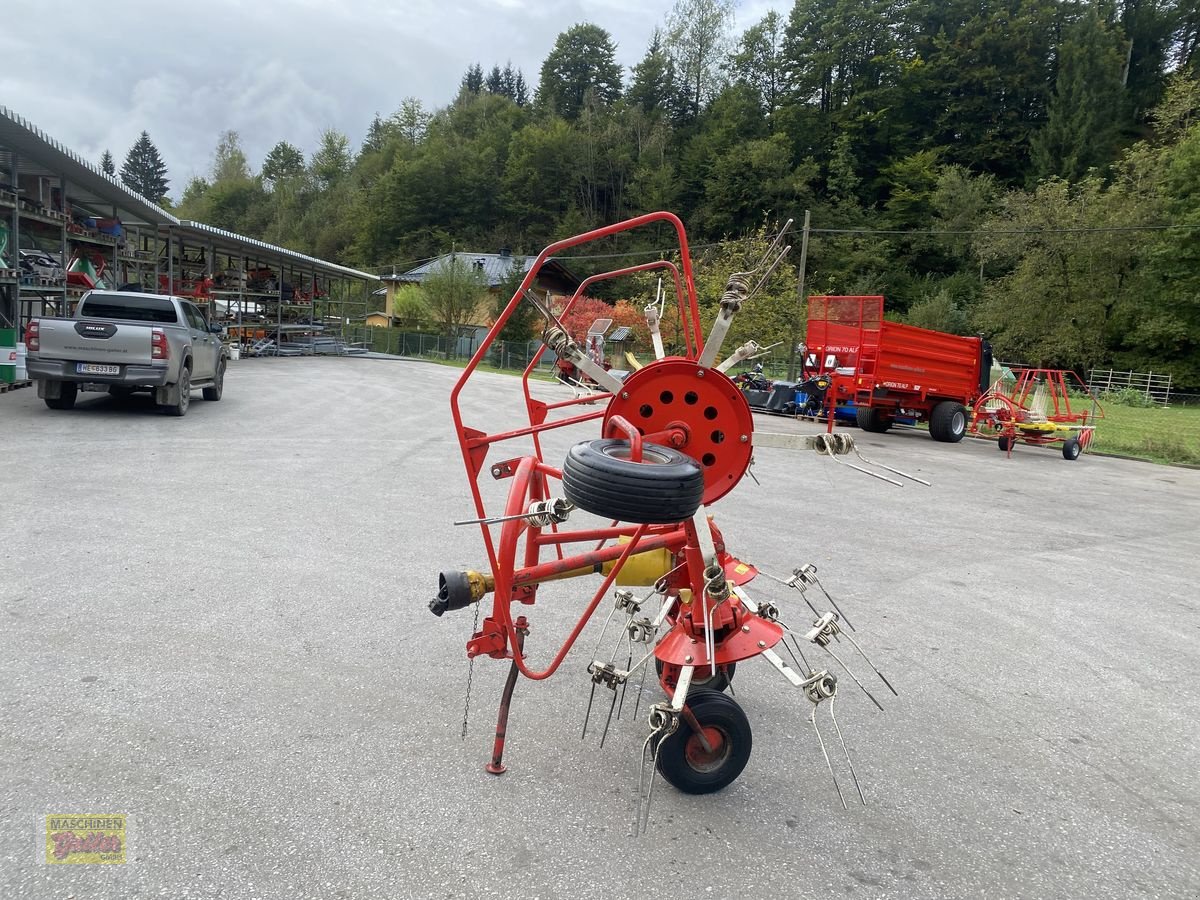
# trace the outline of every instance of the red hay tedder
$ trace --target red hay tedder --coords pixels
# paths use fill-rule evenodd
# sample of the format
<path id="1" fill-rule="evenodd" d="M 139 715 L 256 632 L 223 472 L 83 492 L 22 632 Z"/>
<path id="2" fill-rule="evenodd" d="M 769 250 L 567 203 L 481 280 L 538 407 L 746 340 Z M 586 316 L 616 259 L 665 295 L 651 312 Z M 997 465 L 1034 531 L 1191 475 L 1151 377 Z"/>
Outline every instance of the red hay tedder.
<path id="1" fill-rule="evenodd" d="M 685 230 L 677 216 L 659 211 L 557 242 L 540 252 L 512 299 L 493 325 L 452 391 L 450 405 L 474 504 L 478 524 L 487 558 L 487 571 L 443 572 L 431 609 L 436 615 L 475 605 L 477 625 L 467 645 L 467 656 L 511 660 L 487 771 L 501 774 L 512 692 L 519 674 L 536 681 L 555 675 L 606 597 L 610 606 L 596 648 L 615 642 L 613 653 L 598 652 L 575 670 L 590 682 L 592 700 L 598 688 L 612 691 L 605 735 L 629 679 L 644 680 L 651 665 L 667 698 L 649 707 L 649 735 L 642 746 L 635 831 L 645 827 L 656 770 L 681 791 L 700 794 L 722 789 L 740 775 L 751 753 L 751 725 L 738 703 L 724 692 L 739 663 L 760 656 L 810 701 L 809 719 L 820 740 L 815 713 L 823 703 L 832 713 L 839 690 L 835 664 L 874 700 L 845 662 L 846 653 L 863 652 L 810 564 L 797 567 L 777 584 L 801 594 L 805 623 L 790 631 L 774 602 L 749 597 L 745 586 L 761 572 L 731 554 L 709 510 L 739 484 L 751 465 L 757 438 L 746 398 L 724 371 L 759 349 L 751 341 L 717 364 L 731 322 L 791 248 L 781 246 L 786 226 L 754 271 L 731 274 L 712 331 L 703 337 Z M 681 355 L 659 357 L 622 381 L 591 359 L 562 327 L 560 317 L 597 281 L 657 270 L 672 282 L 685 347 Z M 546 319 L 542 348 L 519 381 L 525 415 L 514 427 L 496 431 L 464 420 L 463 398 L 473 376 L 516 306 L 532 302 Z M 666 225 L 678 236 L 679 264 L 663 260 L 590 276 L 560 309 L 530 290 L 542 266 L 556 253 L 633 229 Z M 602 583 L 585 589 L 578 619 L 546 661 L 534 663 L 527 653 L 531 614 L 541 586 L 553 581 L 599 575 Z M 529 377 L 548 348 L 597 386 L 595 392 L 548 402 L 534 397 Z M 542 438 L 561 430 L 572 430 L 579 436 L 563 459 L 546 459 Z M 490 479 L 508 483 L 505 501 L 489 509 L 482 486 Z M 507 457 L 501 447 L 514 439 L 533 446 L 532 454 Z M 658 333 L 659 309 L 652 302 L 645 311 L 652 336 Z M 538 383 L 540 392 L 561 390 Z"/>

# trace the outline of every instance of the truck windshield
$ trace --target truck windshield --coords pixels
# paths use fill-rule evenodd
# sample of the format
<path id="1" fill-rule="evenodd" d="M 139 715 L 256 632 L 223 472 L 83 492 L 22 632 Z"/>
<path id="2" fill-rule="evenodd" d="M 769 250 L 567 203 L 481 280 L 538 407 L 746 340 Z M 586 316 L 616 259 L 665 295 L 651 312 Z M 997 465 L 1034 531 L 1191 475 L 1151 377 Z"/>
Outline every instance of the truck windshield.
<path id="1" fill-rule="evenodd" d="M 79 318 L 108 318 L 159 323 L 175 324 L 178 320 L 174 305 L 168 298 L 142 297 L 118 294 L 92 294 L 84 299 L 79 312 Z"/>

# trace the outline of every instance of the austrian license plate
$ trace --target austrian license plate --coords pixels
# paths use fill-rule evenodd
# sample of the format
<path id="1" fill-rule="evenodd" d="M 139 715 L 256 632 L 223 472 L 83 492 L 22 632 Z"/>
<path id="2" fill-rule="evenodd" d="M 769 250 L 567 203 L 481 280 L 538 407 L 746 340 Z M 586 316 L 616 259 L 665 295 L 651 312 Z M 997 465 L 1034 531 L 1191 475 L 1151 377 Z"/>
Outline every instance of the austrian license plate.
<path id="1" fill-rule="evenodd" d="M 85 363 L 77 363 L 76 369 L 77 374 L 98 375 L 111 375 L 115 376 L 120 374 L 120 367 L 116 365 L 112 365 Z"/>

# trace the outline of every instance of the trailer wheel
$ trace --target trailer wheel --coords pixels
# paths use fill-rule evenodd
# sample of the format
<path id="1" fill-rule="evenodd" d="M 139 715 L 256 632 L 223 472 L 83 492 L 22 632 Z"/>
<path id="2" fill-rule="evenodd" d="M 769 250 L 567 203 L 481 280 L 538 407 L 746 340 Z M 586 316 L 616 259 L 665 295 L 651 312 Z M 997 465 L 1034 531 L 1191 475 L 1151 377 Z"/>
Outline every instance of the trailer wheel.
<path id="1" fill-rule="evenodd" d="M 60 382 L 60 394 L 57 398 L 45 397 L 45 403 L 48 408 L 55 410 L 69 410 L 74 407 L 77 397 L 77 383 L 73 382 Z"/>
<path id="2" fill-rule="evenodd" d="M 697 690 L 689 694 L 686 706 L 703 732 L 708 748 L 684 718 L 680 720 L 678 729 L 662 741 L 657 753 L 656 763 L 659 771 L 667 781 L 684 793 L 701 794 L 718 791 L 730 784 L 740 775 L 749 759 L 752 747 L 751 729 L 745 713 L 733 699 L 717 691 Z"/>
<path id="3" fill-rule="evenodd" d="M 962 404 L 951 401 L 943 401 L 934 406 L 929 419 L 929 434 L 935 441 L 955 443 L 960 442 L 966 433 L 967 423 L 967 414 L 966 409 Z"/>
<path id="4" fill-rule="evenodd" d="M 1063 442 L 1062 451 L 1063 457 L 1067 460 L 1072 461 L 1076 459 L 1081 455 L 1082 449 L 1081 443 L 1077 437 L 1073 437 Z"/>
<path id="5" fill-rule="evenodd" d="M 856 420 L 859 428 L 870 433 L 885 433 L 892 427 L 893 421 L 890 417 L 884 415 L 881 410 L 873 407 L 856 407 Z"/>
<path id="6" fill-rule="evenodd" d="M 563 490 L 567 499 L 581 509 L 607 519 L 644 524 L 670 524 L 690 518 L 700 506 L 704 491 L 704 474 L 697 461 L 675 449 L 643 442 L 642 462 L 632 461 L 629 441 L 617 439 L 602 439 L 577 444 L 569 451 L 562 469 Z"/>
<path id="7" fill-rule="evenodd" d="M 1003 452 L 1008 452 L 1015 445 L 1015 440 L 1012 436 L 1003 435 L 998 438 L 997 443 L 999 450 Z"/>

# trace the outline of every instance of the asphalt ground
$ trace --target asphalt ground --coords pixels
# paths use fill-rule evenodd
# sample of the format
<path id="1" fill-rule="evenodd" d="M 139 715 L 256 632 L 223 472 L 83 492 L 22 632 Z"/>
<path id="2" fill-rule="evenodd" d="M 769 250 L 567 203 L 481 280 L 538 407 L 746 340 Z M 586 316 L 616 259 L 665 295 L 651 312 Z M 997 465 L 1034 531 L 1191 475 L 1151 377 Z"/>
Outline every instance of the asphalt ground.
<path id="1" fill-rule="evenodd" d="M 865 679 L 887 711 L 880 713 L 843 677 L 838 715 L 869 805 L 858 805 L 824 708 L 819 719 L 850 807 L 842 809 L 808 721 L 808 701 L 762 661 L 744 662 L 733 687 L 753 726 L 753 754 L 741 778 L 720 794 L 688 797 L 658 781 L 647 835 L 630 838 L 646 708 L 613 724 L 604 748 L 579 738 L 590 683 L 584 670 L 599 627 L 590 628 L 554 678 L 517 684 L 504 777 L 484 773 L 506 664 L 484 658 L 474 664 L 468 736 L 461 740 L 472 611 L 429 615 L 438 571 L 485 564 L 479 530 L 450 524 L 473 513 L 447 403 L 458 370 L 418 362 L 320 358 L 239 361 L 230 369 L 222 402 L 194 401 L 186 419 L 162 417 L 146 399 L 86 395 L 74 412 L 50 412 L 29 389 L 0 396 L 0 619 L 0 893 L 4 898 L 581 897 L 1194 897 L 1200 894 L 1200 757 L 1198 738 L 1200 472 L 1023 447 L 1008 460 L 990 443 L 937 444 L 915 430 L 879 436 L 853 431 L 865 455 L 933 482 L 896 488 L 809 452 L 759 449 L 754 474 L 712 509 L 732 551 L 776 575 L 811 561 L 900 697 Z M 64 812 L 129 816 L 126 865 L 46 865 L 45 816 Z M 599 580 L 547 585 L 531 613 L 530 655 L 547 661 Z M 468 425 L 520 425 L 517 380 L 480 373 L 464 398 Z M 777 601 L 797 627 L 809 624 L 798 596 L 760 577 L 747 592 Z M 547 440 L 547 459 L 556 463 L 571 442 L 596 436 L 589 426 Z M 815 430 L 790 421 L 756 416 L 758 431 Z M 560 400 L 568 389 L 542 383 L 538 396 Z"/>

